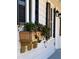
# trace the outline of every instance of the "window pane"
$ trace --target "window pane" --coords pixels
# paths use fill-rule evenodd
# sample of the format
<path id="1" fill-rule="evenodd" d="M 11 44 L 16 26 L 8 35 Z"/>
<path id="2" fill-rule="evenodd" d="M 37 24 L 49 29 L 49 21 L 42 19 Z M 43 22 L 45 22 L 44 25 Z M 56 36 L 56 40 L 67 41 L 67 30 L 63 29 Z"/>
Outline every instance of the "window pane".
<path id="1" fill-rule="evenodd" d="M 35 0 L 35 23 L 38 24 L 39 22 L 39 0 Z"/>
<path id="2" fill-rule="evenodd" d="M 19 0 L 22 1 L 26 1 L 24 0 Z"/>
<path id="3" fill-rule="evenodd" d="M 20 22 L 24 23 L 25 21 L 25 6 L 19 5 L 18 6 L 18 23 L 22 23 Z"/>

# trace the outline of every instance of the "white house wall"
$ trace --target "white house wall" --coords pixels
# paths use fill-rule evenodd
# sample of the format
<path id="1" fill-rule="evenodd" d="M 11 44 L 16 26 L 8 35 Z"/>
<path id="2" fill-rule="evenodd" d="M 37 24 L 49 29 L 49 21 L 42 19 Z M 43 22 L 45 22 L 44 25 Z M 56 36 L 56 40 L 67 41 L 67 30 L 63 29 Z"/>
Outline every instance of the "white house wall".
<path id="1" fill-rule="evenodd" d="M 29 22 L 29 0 L 26 0 L 26 22 Z"/>
<path id="2" fill-rule="evenodd" d="M 46 23 L 46 0 L 39 0 L 39 23 L 45 25 Z"/>
<path id="3" fill-rule="evenodd" d="M 35 0 L 32 0 L 32 18 L 31 18 L 33 23 L 35 23 Z"/>
<path id="4" fill-rule="evenodd" d="M 56 24 L 55 30 L 56 28 L 55 32 L 56 30 L 55 34 L 56 38 L 55 36 L 55 42 L 56 46 L 55 44 L 56 49 L 60 49 L 61 47 L 61 39 L 59 35 L 59 30 L 60 22 L 59 24 L 60 20 L 59 17 L 56 17 L 56 22 L 55 26 Z"/>
<path id="5" fill-rule="evenodd" d="M 54 20 L 53 22 L 54 19 L 54 15 L 53 8 L 52 6 L 52 39 L 53 37 L 53 26 Z"/>

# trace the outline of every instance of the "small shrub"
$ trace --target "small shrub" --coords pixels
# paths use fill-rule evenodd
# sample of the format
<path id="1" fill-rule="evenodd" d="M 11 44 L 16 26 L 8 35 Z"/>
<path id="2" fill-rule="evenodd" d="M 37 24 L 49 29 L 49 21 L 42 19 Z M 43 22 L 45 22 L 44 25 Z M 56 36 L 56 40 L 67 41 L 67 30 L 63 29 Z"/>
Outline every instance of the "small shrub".
<path id="1" fill-rule="evenodd" d="M 26 23 L 24 26 L 24 31 L 34 31 L 36 26 L 34 25 L 36 24 L 30 23 Z"/>

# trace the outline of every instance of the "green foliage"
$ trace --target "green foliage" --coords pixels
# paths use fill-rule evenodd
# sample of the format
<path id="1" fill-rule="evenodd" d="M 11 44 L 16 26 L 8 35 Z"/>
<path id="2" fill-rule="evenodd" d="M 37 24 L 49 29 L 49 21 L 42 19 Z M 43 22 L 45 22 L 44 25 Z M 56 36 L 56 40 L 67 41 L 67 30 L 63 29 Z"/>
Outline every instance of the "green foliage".
<path id="1" fill-rule="evenodd" d="M 51 36 L 49 34 L 50 28 L 48 28 L 48 27 L 41 24 L 37 24 L 39 25 L 31 23 L 26 23 L 24 26 L 24 31 L 36 31 L 34 32 L 39 31 L 43 33 L 41 34 L 45 37 L 49 38 Z"/>
<path id="2" fill-rule="evenodd" d="M 37 30 L 42 32 L 44 25 L 40 24 L 38 24 L 37 28 L 38 26 Z"/>
<path id="3" fill-rule="evenodd" d="M 24 26 L 24 31 L 34 31 L 36 26 L 34 25 L 36 24 L 30 23 L 26 23 Z"/>
<path id="4" fill-rule="evenodd" d="M 42 36 L 43 34 L 46 38 L 47 37 L 50 30 L 48 27 L 44 26 L 42 30 Z"/>

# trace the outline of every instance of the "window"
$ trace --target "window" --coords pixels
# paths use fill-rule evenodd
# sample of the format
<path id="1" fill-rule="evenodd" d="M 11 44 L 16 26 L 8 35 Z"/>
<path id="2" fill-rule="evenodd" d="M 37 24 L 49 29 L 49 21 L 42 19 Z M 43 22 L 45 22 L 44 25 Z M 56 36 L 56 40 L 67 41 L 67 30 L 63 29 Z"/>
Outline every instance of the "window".
<path id="1" fill-rule="evenodd" d="M 33 22 L 31 20 L 32 15 L 31 17 L 32 13 L 32 0 L 29 0 L 29 22 Z"/>
<path id="2" fill-rule="evenodd" d="M 50 15 L 52 15 L 51 11 L 51 7 L 50 3 L 47 2 L 46 5 L 46 25 L 49 29 L 50 27 L 50 31 L 49 34 L 48 32 L 49 36 L 51 36 L 51 20 L 52 16 Z"/>
<path id="3" fill-rule="evenodd" d="M 21 0 L 19 1 L 24 1 L 25 3 L 25 0 Z"/>
<path id="4" fill-rule="evenodd" d="M 47 27 L 49 27 L 50 15 L 50 3 L 47 2 L 46 5 L 46 23 Z"/>
<path id="5" fill-rule="evenodd" d="M 35 23 L 38 24 L 39 22 L 39 0 L 35 0 Z"/>
<path id="6" fill-rule="evenodd" d="M 17 10 L 18 14 L 17 12 L 18 16 L 17 14 L 18 19 L 17 22 L 18 24 L 23 23 L 25 23 L 25 6 L 19 5 L 18 6 L 18 12 Z"/>
<path id="7" fill-rule="evenodd" d="M 48 34 L 49 37 L 53 36 L 52 35 L 52 10 L 51 5 L 48 1 L 46 4 L 46 25 L 49 29 L 50 27 L 50 30 Z M 46 39 L 48 39 L 47 36 Z"/>

